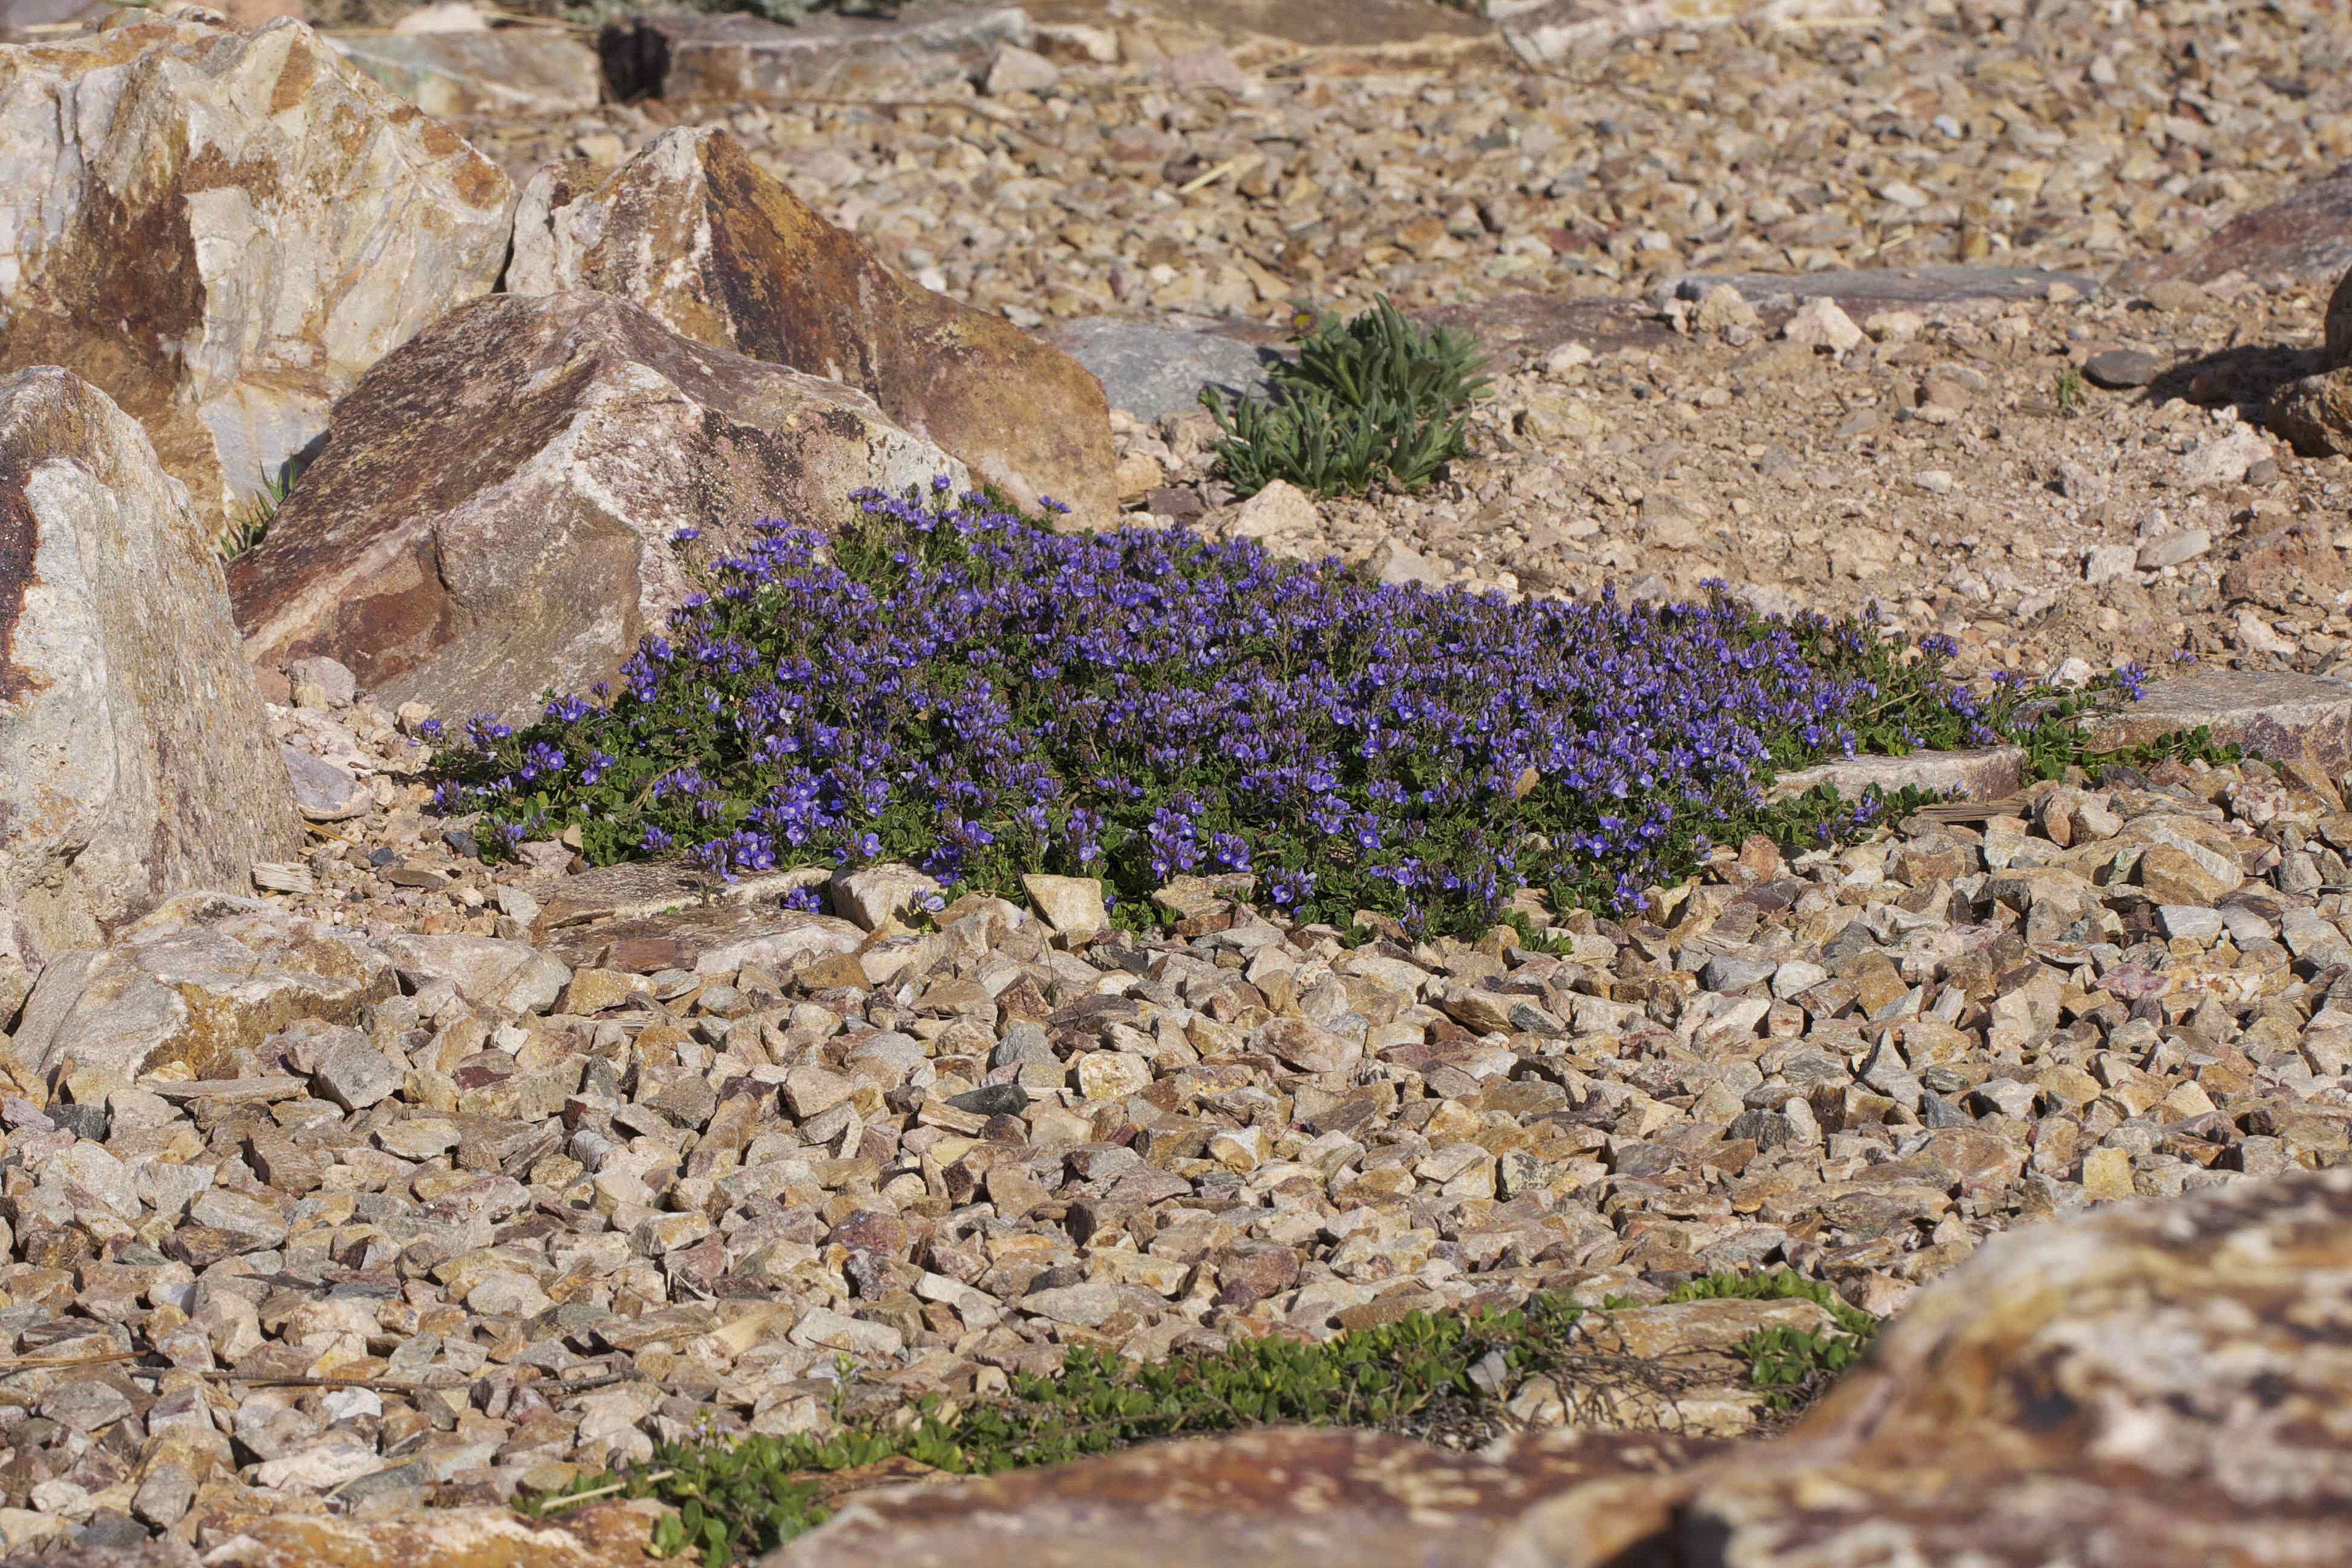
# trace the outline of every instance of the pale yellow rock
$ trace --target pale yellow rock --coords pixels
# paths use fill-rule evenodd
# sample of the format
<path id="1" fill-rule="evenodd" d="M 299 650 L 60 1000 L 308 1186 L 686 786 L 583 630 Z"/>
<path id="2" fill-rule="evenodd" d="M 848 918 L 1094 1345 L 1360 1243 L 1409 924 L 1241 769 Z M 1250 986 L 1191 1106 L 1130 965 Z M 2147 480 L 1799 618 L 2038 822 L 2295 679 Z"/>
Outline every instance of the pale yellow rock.
<path id="1" fill-rule="evenodd" d="M 2083 1186 L 2086 1196 L 2095 1202 L 2125 1200 L 2133 1197 L 2136 1192 L 2130 1155 L 2122 1149 L 2103 1148 L 2091 1150 L 2084 1158 Z"/>

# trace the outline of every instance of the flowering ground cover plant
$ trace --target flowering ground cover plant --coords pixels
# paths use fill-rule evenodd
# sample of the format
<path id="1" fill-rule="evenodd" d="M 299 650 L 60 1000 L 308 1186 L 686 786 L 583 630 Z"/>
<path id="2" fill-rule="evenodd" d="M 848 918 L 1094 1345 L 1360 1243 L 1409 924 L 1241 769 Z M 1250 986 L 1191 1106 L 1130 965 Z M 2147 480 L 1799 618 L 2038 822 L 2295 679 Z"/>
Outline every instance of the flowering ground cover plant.
<path id="1" fill-rule="evenodd" d="M 1291 918 L 1349 927 L 1359 909 L 1389 914 L 1416 932 L 1476 932 L 1494 923 L 1519 888 L 1543 889 L 1554 908 L 1625 909 L 1749 830 L 1822 841 L 1868 826 L 1882 807 L 1815 794 L 1766 809 L 1762 791 L 1775 771 L 1864 750 L 1981 743 L 2021 732 L 2028 693 L 2000 686 L 1982 700 L 1938 674 L 1952 645 L 1933 637 L 1908 650 L 1867 624 L 1762 618 L 1722 596 L 1688 605 L 1560 601 L 1377 584 L 1337 562 L 1284 563 L 1251 542 L 1216 543 L 1178 528 L 1060 533 L 939 480 L 929 497 L 863 493 L 860 522 L 835 540 L 772 522 L 749 553 L 708 563 L 699 593 L 630 659 L 619 689 L 556 697 L 527 728 L 478 718 L 438 753 L 440 809 L 483 814 L 475 836 L 488 858 L 576 826 L 588 861 L 682 857 L 721 877 L 781 867 L 907 859 L 947 883 L 1018 895 L 1024 871 L 1099 876 L 1126 922 L 1152 919 L 1148 895 L 1180 874 L 1243 871 Z"/>

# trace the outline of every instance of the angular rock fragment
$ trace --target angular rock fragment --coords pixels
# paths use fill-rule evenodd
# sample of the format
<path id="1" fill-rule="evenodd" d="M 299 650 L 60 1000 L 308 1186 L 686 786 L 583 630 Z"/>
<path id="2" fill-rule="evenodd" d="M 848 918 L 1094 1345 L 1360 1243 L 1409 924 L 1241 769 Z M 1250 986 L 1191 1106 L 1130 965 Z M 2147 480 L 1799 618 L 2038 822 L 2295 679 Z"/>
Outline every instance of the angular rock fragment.
<path id="1" fill-rule="evenodd" d="M 849 493 L 867 485 L 896 490 L 962 470 L 935 446 L 895 426 L 855 390 L 683 338 L 635 306 L 608 295 L 577 291 L 544 297 L 496 296 L 451 313 L 377 364 L 337 409 L 331 440 L 260 545 L 231 563 L 230 588 L 251 660 L 271 668 L 309 655 L 332 655 L 387 706 L 421 699 L 444 712 L 535 715 L 534 699 L 613 679 L 644 631 L 657 630 L 691 588 L 681 531 L 698 531 L 704 553 L 742 552 L 765 518 L 827 530 L 853 515 Z"/>
<path id="2" fill-rule="evenodd" d="M 303 842 L 291 783 L 266 728 L 261 700 L 237 649 L 210 533 L 195 514 L 184 486 L 163 475 L 142 429 L 102 393 L 64 371 L 49 366 L 0 378 L 0 1020 L 16 1011 L 40 964 L 68 948 L 92 946 L 172 891 L 247 886 L 254 863 L 293 857 Z"/>
<path id="3" fill-rule="evenodd" d="M 9 1064 L 29 1081 L 52 1084 L 69 1071 L 97 1068 L 129 1079 L 175 1064 L 198 1078 L 235 1075 L 237 1058 L 299 1019 L 348 1025 L 364 1005 L 390 994 L 396 986 L 392 963 L 354 933 L 287 914 L 264 902 L 199 891 L 176 895 L 123 931 L 109 947 L 73 951 L 44 969 L 5 1050 Z"/>
<path id="4" fill-rule="evenodd" d="M 1050 495 L 1082 523 L 1108 523 L 1117 510 L 1107 403 L 1100 384 L 1077 363 L 1005 321 L 918 287 L 893 272 L 853 236 L 824 221 L 766 173 L 724 131 L 669 131 L 607 178 L 581 164 L 552 165 L 529 183 L 518 210 L 509 287 L 520 295 L 593 288 L 628 298 L 689 339 L 846 384 L 872 397 L 887 417 L 943 449 L 1026 509 Z"/>

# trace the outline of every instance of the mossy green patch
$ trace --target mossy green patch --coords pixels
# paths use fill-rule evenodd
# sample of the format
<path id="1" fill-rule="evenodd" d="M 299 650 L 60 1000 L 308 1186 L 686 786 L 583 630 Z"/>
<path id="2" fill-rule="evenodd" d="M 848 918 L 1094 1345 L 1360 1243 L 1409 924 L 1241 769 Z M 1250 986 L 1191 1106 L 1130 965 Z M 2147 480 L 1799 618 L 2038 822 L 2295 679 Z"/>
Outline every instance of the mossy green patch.
<path id="1" fill-rule="evenodd" d="M 709 1568 L 752 1557 L 821 1523 L 830 1514 L 818 1478 L 901 1458 L 952 1474 L 975 1475 L 1076 1459 L 1159 1439 L 1207 1435 L 1272 1424 L 1375 1428 L 1411 1433 L 1460 1429 L 1497 1415 L 1530 1377 L 1551 1373 L 1568 1380 L 1615 1377 L 1640 1384 L 1640 1373 L 1578 1345 L 1572 1331 L 1588 1309 L 1563 1296 L 1538 1295 L 1518 1309 L 1452 1316 L 1410 1312 L 1397 1321 L 1312 1342 L 1271 1337 L 1238 1340 L 1221 1351 L 1186 1353 L 1140 1367 L 1087 1348 L 1071 1349 L 1056 1375 L 1013 1375 L 1005 1395 L 962 1409 L 929 1398 L 910 1407 L 865 1408 L 851 1392 L 855 1370 L 842 1362 L 834 1429 L 822 1434 L 667 1443 L 646 1462 L 525 1500 L 524 1511 L 545 1516 L 595 1498 L 655 1498 L 672 1509 L 655 1536 L 659 1554 L 697 1553 Z M 1784 1270 L 1758 1276 L 1714 1274 L 1679 1287 L 1667 1301 L 1723 1298 L 1815 1300 L 1832 1314 L 1838 1329 L 1819 1336 L 1761 1335 L 1741 1351 L 1772 1408 L 1786 1409 L 1860 1358 L 1878 1322 L 1839 1300 L 1827 1286 Z"/>

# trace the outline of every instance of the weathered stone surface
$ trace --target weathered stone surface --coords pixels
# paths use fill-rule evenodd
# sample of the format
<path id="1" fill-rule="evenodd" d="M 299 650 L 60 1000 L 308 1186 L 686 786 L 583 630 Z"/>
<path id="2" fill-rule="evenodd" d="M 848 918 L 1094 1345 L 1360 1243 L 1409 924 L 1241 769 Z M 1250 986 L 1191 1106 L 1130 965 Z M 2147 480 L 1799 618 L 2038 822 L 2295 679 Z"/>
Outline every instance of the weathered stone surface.
<path id="1" fill-rule="evenodd" d="M 603 68 L 596 51 L 567 32 L 533 26 L 490 30 L 402 32 L 330 35 L 327 42 L 357 68 L 405 100 L 437 117 L 488 113 L 562 113 L 593 109 L 601 98 Z"/>
<path id="2" fill-rule="evenodd" d="M 676 968 L 706 974 L 732 973 L 749 963 L 782 974 L 808 958 L 856 952 L 866 933 L 849 922 L 834 917 L 776 908 L 772 897 L 761 900 L 732 900 L 712 904 L 690 903 L 660 912 L 587 920 L 553 930 L 547 938 L 550 951 L 578 966 L 603 964 L 617 969 L 644 970 Z"/>
<path id="3" fill-rule="evenodd" d="M 0 0 L 0 35 L 26 29 L 47 27 L 92 17 L 103 9 L 99 0 Z"/>
<path id="4" fill-rule="evenodd" d="M 145 425 L 166 469 L 187 484 L 198 515 L 215 530 L 241 500 L 324 431 L 329 409 L 369 365 L 450 307 L 488 290 L 504 259 L 509 186 L 504 175 L 455 134 L 363 77 L 302 24 L 286 20 L 247 34 L 185 21 L 145 22 L 0 53 L 0 372 L 44 363 L 70 364 Z"/>
<path id="5" fill-rule="evenodd" d="M 282 742 L 278 748 L 295 790 L 298 805 L 305 819 L 322 822 L 340 820 L 362 814 L 373 805 L 371 795 L 349 771 Z"/>
<path id="6" fill-rule="evenodd" d="M 356 1518 L 309 1515 L 257 1519 L 201 1555 L 205 1568 L 634 1568 L 646 1560 L 647 1541 L 661 1510 L 652 1503 L 590 1505 L 546 1521 L 530 1520 L 502 1508 L 475 1507 Z"/>
<path id="7" fill-rule="evenodd" d="M 1009 323 L 913 285 L 754 165 L 738 142 L 721 131 L 669 131 L 600 184 L 585 165 L 551 165 L 526 186 L 517 216 L 509 289 L 521 295 L 586 287 L 628 297 L 688 338 L 845 383 L 871 396 L 887 416 L 950 454 L 1026 508 L 1051 495 L 1084 524 L 1108 521 L 1117 506 L 1106 401 L 1101 386 L 1079 363 Z"/>
<path id="8" fill-rule="evenodd" d="M 796 887 L 822 887 L 832 874 L 829 867 L 739 875 L 733 881 L 720 881 L 677 862 L 624 861 L 575 873 L 536 889 L 540 909 L 530 918 L 533 933 L 542 936 L 566 927 L 601 920 L 627 920 L 665 913 L 704 903 L 746 903 L 778 899 Z"/>
<path id="9" fill-rule="evenodd" d="M 2022 748 L 2006 745 L 1952 752 L 1921 752 L 1904 756 L 1860 756 L 1779 774 L 1769 794 L 1772 800 L 1787 799 L 1825 784 L 1843 795 L 1858 799 L 1874 784 L 1887 795 L 1908 786 L 1970 800 L 1992 800 L 2013 794 L 2021 784 L 2026 758 Z"/>
<path id="10" fill-rule="evenodd" d="M 2266 426 L 2289 442 L 2297 454 L 2306 457 L 2326 457 L 2352 451 L 2352 364 L 2287 383 L 2273 395 L 2262 416 Z"/>
<path id="11" fill-rule="evenodd" d="M 284 913 L 268 903 L 213 892 L 176 894 L 127 929 L 108 947 L 70 952 L 44 969 L 5 1050 L 8 1062 L 26 1081 L 51 1084 L 68 1071 L 92 1067 L 131 1077 L 178 1063 L 200 1077 L 233 1075 L 236 1056 L 298 1020 L 349 1024 L 363 1005 L 392 994 L 395 984 L 392 964 L 354 933 Z"/>
<path id="12" fill-rule="evenodd" d="M 1224 334 L 1108 317 L 1093 317 L 1053 323 L 1043 332 L 1047 341 L 1071 355 L 1101 383 L 1110 405 L 1148 422 L 1197 409 L 1202 386 L 1212 384 L 1232 395 L 1262 391 L 1266 386 L 1272 353 Z"/>
<path id="13" fill-rule="evenodd" d="M 648 15 L 606 29 L 599 45 L 615 96 L 688 100 L 789 103 L 808 96 L 844 98 L 922 95 L 979 76 L 1002 45 L 1028 46 L 1034 34 L 1028 16 L 1018 5 L 914 5 L 887 16 L 810 15 L 791 26 L 751 16 Z"/>
<path id="14" fill-rule="evenodd" d="M 1424 5 L 1413 0 L 1353 0 L 1340 7 L 1313 0 L 1155 0 L 1134 14 L 1186 29 L 1192 37 L 1213 38 L 1244 65 L 1278 61 L 1307 75 L 1351 74 L 1359 71 L 1446 68 L 1482 56 L 1508 59 L 1493 27 L 1467 8 Z M 1042 23 L 1058 11 L 1050 4 L 1030 7 Z"/>
<path id="15" fill-rule="evenodd" d="M 287 770 L 268 733 L 250 671 L 239 657 L 210 533 L 192 510 L 184 487 L 164 476 L 142 429 L 103 394 L 65 371 L 47 366 L 0 379 L 0 1019 L 14 1012 L 40 964 L 68 948 L 94 945 L 168 893 L 204 886 L 245 887 L 253 864 L 298 853 L 302 833 Z"/>
<path id="16" fill-rule="evenodd" d="M 2338 678 L 2292 673 L 2206 669 L 2148 686 L 2143 700 L 2091 720 L 2092 732 L 2100 745 L 2137 746 L 2170 731 L 2209 727 L 2217 742 L 2241 744 L 2278 763 L 2301 758 L 2333 774 L 2352 766 L 2352 682 Z"/>
<path id="17" fill-rule="evenodd" d="M 2303 184 L 2280 200 L 2237 215 L 2221 225 L 2204 244 L 2142 267 L 2148 276 L 2205 282 L 2234 270 L 2259 280 L 2284 278 L 2305 280 L 2336 278 L 2352 267 L 2352 163 Z"/>
<path id="18" fill-rule="evenodd" d="M 1466 1568 L 1485 1562 L 1497 1535 L 1537 1500 L 1585 1481 L 1676 1470 L 1717 1450 L 1710 1441 L 1662 1434 L 1551 1433 L 1512 1440 L 1488 1458 L 1371 1432 L 1273 1428 L 1205 1441 L 1160 1444 L 1063 1467 L 1015 1471 L 961 1484 L 893 1488 L 852 1498 L 826 1526 L 762 1558 L 761 1568 L 843 1568 L 883 1557 L 906 1568 L 1025 1564 L 1025 1568 L 1140 1568 L 1176 1562 L 1290 1563 L 1328 1556 L 1368 1568 Z"/>
<path id="19" fill-rule="evenodd" d="M 1602 49 L 1616 39 L 1668 29 L 1718 26 L 1751 20 L 1769 26 L 1800 26 L 1817 19 L 1871 18 L 1882 13 L 1880 0 L 1490 0 L 1486 13 L 1501 21 L 1503 37 L 1517 54 L 1532 66 L 1554 63 L 1580 52 Z"/>
<path id="20" fill-rule="evenodd" d="M 387 939 L 384 947 L 404 983 L 412 990 L 431 980 L 447 980 L 463 998 L 488 1008 L 519 1013 L 542 1012 L 551 1005 L 571 976 L 570 968 L 557 958 L 523 942 L 472 934 L 400 935 Z"/>
<path id="21" fill-rule="evenodd" d="M 838 384 L 682 338 L 635 305 L 608 295 L 577 291 L 532 299 L 504 294 L 456 310 L 376 365 L 337 409 L 331 439 L 261 544 L 231 564 L 229 587 L 251 660 L 270 668 L 315 653 L 334 656 L 386 703 L 423 699 L 446 713 L 528 712 L 542 690 L 575 691 L 614 676 L 645 629 L 657 629 L 691 588 L 678 531 L 700 530 L 705 552 L 742 550 L 762 518 L 782 516 L 823 530 L 851 515 L 850 492 L 868 484 L 896 489 L 962 470 L 936 447 L 893 426 L 862 395 Z"/>
<path id="22" fill-rule="evenodd" d="M 2352 1472 L 2336 1413 L 2352 1392 L 2352 1337 L 2343 1322 L 2341 1281 L 2352 1268 L 2352 1171 L 2286 1175 L 2174 1202 L 2131 1205 L 1995 1238 L 1953 1277 L 1921 1293 L 1881 1339 L 1865 1366 L 1838 1385 L 1780 1446 L 1690 1476 L 1669 1524 L 1652 1539 L 1685 1568 L 1802 1560 L 2038 1564 L 2063 1559 L 2091 1568 L 2230 1563 L 2321 1565 L 2352 1555 Z M 1497 1563 L 1583 1565 L 1617 1560 L 1585 1538 L 1591 1507 L 1576 1497 L 1531 1514 Z"/>

